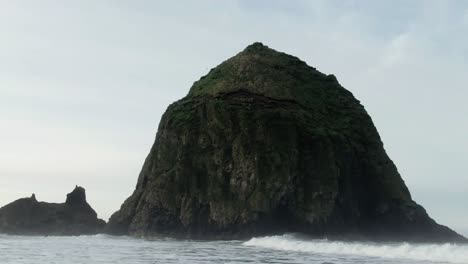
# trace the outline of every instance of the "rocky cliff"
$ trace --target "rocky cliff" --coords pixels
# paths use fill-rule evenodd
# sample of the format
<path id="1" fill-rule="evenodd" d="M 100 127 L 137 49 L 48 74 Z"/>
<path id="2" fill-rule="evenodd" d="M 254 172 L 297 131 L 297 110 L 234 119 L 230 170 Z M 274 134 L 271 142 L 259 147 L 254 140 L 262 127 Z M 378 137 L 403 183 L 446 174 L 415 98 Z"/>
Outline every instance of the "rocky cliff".
<path id="1" fill-rule="evenodd" d="M 105 221 L 98 219 L 96 213 L 86 201 L 85 189 L 77 186 L 72 192 L 67 195 L 66 202 L 62 204 L 41 202 L 37 201 L 34 194 L 29 198 L 23 198 L 15 201 L 1 208 L 0 209 L 0 233 L 27 235 L 68 235 L 95 234 L 102 231 L 105 225 Z"/>
<path id="2" fill-rule="evenodd" d="M 339 84 L 335 76 L 324 74 L 295 57 L 273 50 L 259 43 L 255 43 L 213 69 L 193 85 L 186 97 L 170 105 L 161 120 L 154 144 L 143 166 L 134 192 L 111 218 L 107 227 L 108 233 L 149 236 L 162 235 L 202 238 L 235 238 L 287 232 L 299 232 L 311 235 L 353 239 L 431 241 L 463 241 L 463 237 L 432 220 L 421 206 L 414 202 L 397 169 L 386 153 L 378 133 L 365 109 L 353 95 Z"/>

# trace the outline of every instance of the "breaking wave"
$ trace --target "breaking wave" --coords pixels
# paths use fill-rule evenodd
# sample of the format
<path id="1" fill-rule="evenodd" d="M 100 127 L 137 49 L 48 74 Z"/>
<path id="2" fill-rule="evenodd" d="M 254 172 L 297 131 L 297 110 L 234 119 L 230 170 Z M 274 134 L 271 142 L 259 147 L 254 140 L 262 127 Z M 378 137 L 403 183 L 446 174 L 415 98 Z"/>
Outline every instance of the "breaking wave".
<path id="1" fill-rule="evenodd" d="M 392 259 L 445 262 L 452 263 L 468 263 L 468 245 L 458 244 L 439 244 L 395 243 L 375 243 L 353 242 L 346 242 L 322 240 L 306 240 L 298 238 L 292 235 L 285 235 L 281 236 L 274 236 L 255 238 L 243 243 L 244 246 L 251 246 L 279 250 L 301 252 L 316 254 L 330 254 L 375 257 Z"/>

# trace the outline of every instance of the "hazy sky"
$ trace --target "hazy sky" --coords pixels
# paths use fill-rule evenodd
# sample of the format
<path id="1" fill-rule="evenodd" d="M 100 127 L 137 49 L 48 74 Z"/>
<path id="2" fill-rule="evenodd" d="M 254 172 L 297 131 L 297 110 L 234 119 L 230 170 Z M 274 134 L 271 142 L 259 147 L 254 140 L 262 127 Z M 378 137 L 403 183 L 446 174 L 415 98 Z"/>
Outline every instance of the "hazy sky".
<path id="1" fill-rule="evenodd" d="M 222 61 L 234 55 L 252 42 L 259 41 L 275 49 L 295 55 L 326 74 L 334 73 L 340 82 L 360 100 L 374 120 L 390 156 L 397 165 L 413 196 L 438 221 L 468 236 L 468 1 L 373 1 L 271 1 L 202 1 L 120 1 L 82 0 L 78 1 L 48 0 L 0 0 L 0 206 L 35 192 L 40 201 L 62 202 L 76 184 L 86 187 L 88 200 L 102 218 L 107 219 L 133 191 L 141 166 L 153 142 L 160 117 L 170 103 L 186 95 L 192 83 Z"/>

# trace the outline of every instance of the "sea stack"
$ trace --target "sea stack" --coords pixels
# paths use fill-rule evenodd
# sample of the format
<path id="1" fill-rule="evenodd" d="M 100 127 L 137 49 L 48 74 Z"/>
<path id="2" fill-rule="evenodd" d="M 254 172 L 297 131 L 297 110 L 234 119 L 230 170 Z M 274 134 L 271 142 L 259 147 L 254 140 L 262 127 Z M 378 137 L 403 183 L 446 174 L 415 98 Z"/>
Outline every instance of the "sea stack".
<path id="1" fill-rule="evenodd" d="M 412 198 L 396 167 L 385 151 L 378 133 L 369 115 L 353 94 L 341 86 L 335 76 L 324 74 L 297 58 L 274 50 L 260 43 L 255 43 L 213 69 L 193 85 L 186 97 L 170 105 L 162 117 L 154 144 L 143 166 L 134 192 L 111 218 L 106 228 L 108 233 L 120 235 L 149 236 L 156 235 L 208 239 L 215 238 L 228 239 L 296 232 L 318 237 L 350 239 L 405 241 L 466 241 L 463 237 L 446 227 L 438 224 Z"/>
<path id="2" fill-rule="evenodd" d="M 37 201 L 35 194 L 28 198 L 23 198 L 15 201 L 1 208 L 0 209 L 0 233 L 20 235 L 71 235 L 94 234 L 102 232 L 106 222 L 98 218 L 96 213 L 87 202 L 84 188 L 78 186 L 68 195 L 65 203 L 49 203 Z"/>

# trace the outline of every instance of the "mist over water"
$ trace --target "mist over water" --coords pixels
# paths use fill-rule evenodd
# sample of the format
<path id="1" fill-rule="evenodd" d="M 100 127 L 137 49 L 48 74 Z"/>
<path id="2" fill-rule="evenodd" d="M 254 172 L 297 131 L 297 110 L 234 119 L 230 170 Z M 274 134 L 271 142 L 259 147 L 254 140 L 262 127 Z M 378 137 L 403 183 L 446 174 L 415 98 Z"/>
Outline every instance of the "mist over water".
<path id="1" fill-rule="evenodd" d="M 0 235 L 0 263 L 5 264 L 13 263 L 18 264 L 83 263 L 121 263 L 125 264 L 136 263 L 284 263 L 294 263 L 298 264 L 307 263 L 333 263 L 337 264 L 360 263 L 412 264 L 433 263 L 468 263 L 468 245 L 444 244 L 440 245 L 430 244 L 419 244 L 397 243 L 392 244 L 374 243 L 335 242 L 323 240 L 305 240 L 289 235 L 253 238 L 247 241 L 205 241 L 179 240 L 163 238 L 149 240 L 126 237 L 116 237 L 104 235 L 68 237 L 37 237 Z"/>

